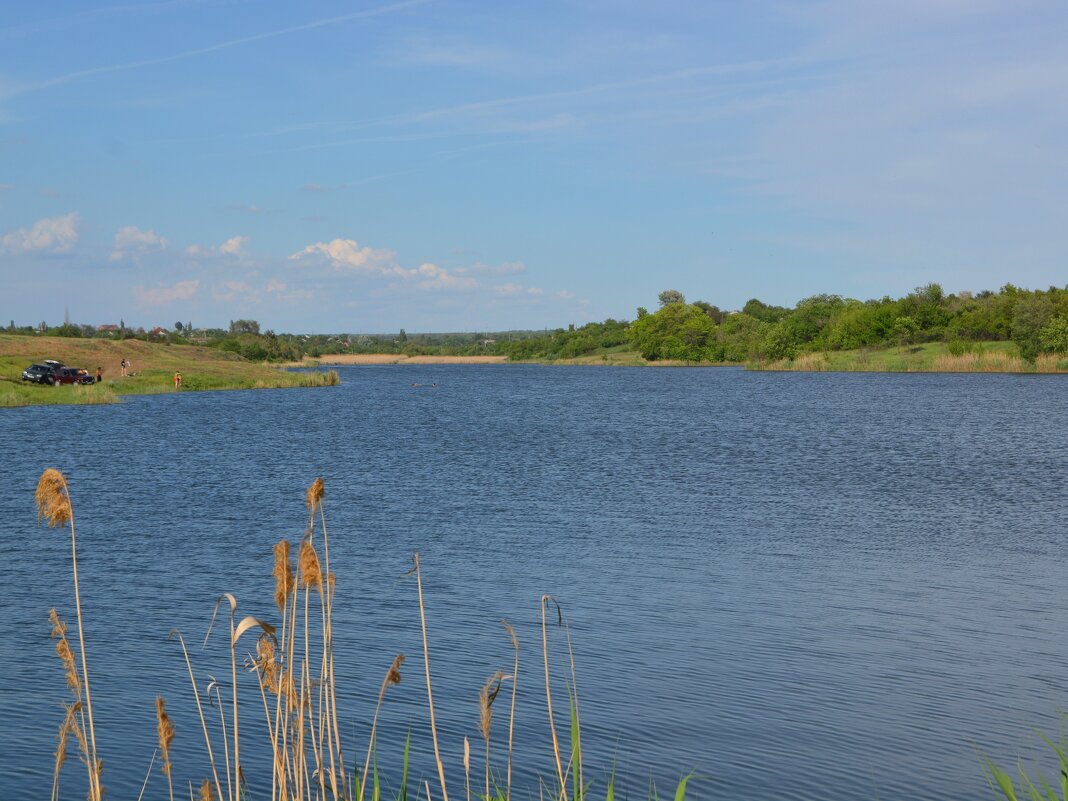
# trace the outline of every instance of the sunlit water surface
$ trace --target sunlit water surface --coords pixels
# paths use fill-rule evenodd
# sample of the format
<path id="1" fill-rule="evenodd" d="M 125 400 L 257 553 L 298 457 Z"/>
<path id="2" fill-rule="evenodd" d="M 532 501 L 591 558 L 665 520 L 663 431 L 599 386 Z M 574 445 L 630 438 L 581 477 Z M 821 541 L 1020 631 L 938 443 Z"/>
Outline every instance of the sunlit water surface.
<path id="1" fill-rule="evenodd" d="M 337 669 L 346 753 L 363 761 L 374 698 L 393 655 L 407 653 L 403 682 L 389 691 L 380 721 L 379 768 L 388 792 L 396 792 L 405 735 L 412 736 L 412 785 L 439 795 L 428 731 L 416 584 L 406 573 L 417 550 L 423 563 L 435 699 L 451 794 L 463 797 L 463 736 L 471 738 L 476 776 L 482 772 L 477 691 L 493 670 L 510 668 L 513 651 L 500 620 L 513 623 L 521 639 L 516 730 L 516 797 L 535 798 L 554 770 L 541 659 L 539 598 L 554 594 L 572 627 L 586 777 L 601 798 L 609 770 L 632 799 L 645 799 L 651 783 L 670 796 L 680 775 L 697 770 L 690 797 L 736 799 L 927 799 L 992 797 L 982 774 L 981 753 L 1011 767 L 1018 752 L 1053 769 L 1034 730 L 1055 732 L 1068 678 L 1065 550 L 1068 384 L 1056 377 L 999 376 L 764 374 L 734 370 L 428 366 L 343 368 L 340 388 L 133 397 L 112 406 L 0 410 L 0 676 L 0 798 L 43 799 L 50 793 L 54 740 L 67 690 L 49 636 L 47 613 L 53 604 L 74 626 L 69 534 L 37 526 L 32 493 L 42 468 L 56 465 L 69 476 L 74 500 L 97 734 L 109 798 L 136 798 L 155 747 L 154 697 L 163 694 L 176 724 L 175 780 L 182 789 L 210 774 L 187 676 L 171 628 L 184 631 L 202 680 L 229 675 L 219 632 L 201 649 L 215 600 L 225 590 L 237 595 L 239 612 L 275 619 L 270 548 L 280 538 L 298 539 L 305 526 L 304 489 L 315 476 L 325 477 L 332 566 L 337 575 Z M 256 739 L 263 708 L 250 676 L 244 676 L 243 757 L 253 799 L 270 797 L 269 768 Z M 566 736 L 566 646 L 560 630 L 548 631 L 561 736 Z M 494 767 L 503 774 L 508 720 L 506 699 L 494 706 Z M 84 772 L 72 757 L 63 775 L 64 797 L 84 798 Z M 147 797 L 162 798 L 166 787 L 156 768 Z"/>

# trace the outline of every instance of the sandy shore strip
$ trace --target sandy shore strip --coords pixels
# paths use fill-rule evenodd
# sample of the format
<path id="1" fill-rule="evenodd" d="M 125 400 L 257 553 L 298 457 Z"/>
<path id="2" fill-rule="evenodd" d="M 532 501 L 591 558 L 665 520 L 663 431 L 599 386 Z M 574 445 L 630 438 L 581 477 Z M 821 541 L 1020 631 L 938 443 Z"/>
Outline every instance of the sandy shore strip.
<path id="1" fill-rule="evenodd" d="M 418 364 L 422 365 L 443 364 L 463 364 L 467 365 L 482 364 L 503 364 L 507 362 L 507 357 L 493 355 L 479 356 L 409 356 L 398 354 L 328 354 L 310 360 L 322 365 L 377 365 Z"/>

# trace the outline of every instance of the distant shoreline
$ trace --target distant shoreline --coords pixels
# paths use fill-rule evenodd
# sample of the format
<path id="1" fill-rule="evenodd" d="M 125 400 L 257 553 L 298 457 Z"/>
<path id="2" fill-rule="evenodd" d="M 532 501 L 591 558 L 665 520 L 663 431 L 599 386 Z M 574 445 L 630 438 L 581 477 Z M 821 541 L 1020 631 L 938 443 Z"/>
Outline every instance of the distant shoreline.
<path id="1" fill-rule="evenodd" d="M 353 365 L 440 364 L 504 364 L 508 361 L 506 356 L 443 356 L 421 355 L 410 356 L 402 354 L 328 354 L 317 357 L 307 357 L 304 361 L 285 363 L 284 367 L 305 367 L 319 365 L 328 365 L 349 366 Z"/>

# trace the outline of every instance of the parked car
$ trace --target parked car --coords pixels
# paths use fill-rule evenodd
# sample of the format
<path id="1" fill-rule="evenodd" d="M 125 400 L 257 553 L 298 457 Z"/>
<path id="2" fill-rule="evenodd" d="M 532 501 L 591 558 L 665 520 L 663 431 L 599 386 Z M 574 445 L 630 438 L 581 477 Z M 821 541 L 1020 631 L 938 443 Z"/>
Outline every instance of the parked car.
<path id="1" fill-rule="evenodd" d="M 57 362 L 53 362 L 50 360 L 47 362 L 32 364 L 23 371 L 21 377 L 23 381 L 28 381 L 36 383 L 47 384 L 53 383 L 52 378 L 54 372 L 62 365 Z"/>
<path id="2" fill-rule="evenodd" d="M 51 373 L 51 383 L 55 386 L 59 386 L 63 384 L 91 384 L 95 382 L 93 378 L 85 369 L 65 366 L 58 368 Z"/>

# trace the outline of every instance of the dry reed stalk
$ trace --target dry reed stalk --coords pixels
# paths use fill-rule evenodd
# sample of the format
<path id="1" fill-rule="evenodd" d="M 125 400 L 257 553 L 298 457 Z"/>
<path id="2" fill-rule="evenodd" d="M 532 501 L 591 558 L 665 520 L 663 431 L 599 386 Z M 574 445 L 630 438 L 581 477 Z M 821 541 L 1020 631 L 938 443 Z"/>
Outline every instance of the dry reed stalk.
<path id="1" fill-rule="evenodd" d="M 205 778 L 200 787 L 198 795 L 198 801 L 217 801 L 211 782 L 208 778 Z"/>
<path id="2" fill-rule="evenodd" d="M 288 597 L 295 587 L 294 577 L 290 557 L 291 547 L 289 541 L 282 539 L 273 547 L 274 563 L 272 575 L 276 580 L 275 601 L 280 612 L 286 609 Z"/>
<path id="3" fill-rule="evenodd" d="M 102 788 L 100 778 L 102 764 L 97 755 L 87 663 L 77 566 L 76 543 L 76 533 L 72 505 L 66 480 L 60 471 L 49 467 L 42 473 L 35 492 L 38 520 L 44 519 L 51 528 L 70 522 L 72 554 L 72 569 L 74 586 L 81 661 L 81 683 L 84 688 L 85 704 L 85 715 L 87 719 L 89 736 L 89 771 L 90 801 L 102 801 Z"/>
<path id="4" fill-rule="evenodd" d="M 566 792 L 564 772 L 560 756 L 559 743 L 556 731 L 551 698 L 549 665 L 547 645 L 547 633 L 546 610 L 548 601 L 552 601 L 556 606 L 558 614 L 558 623 L 562 621 L 562 614 L 558 605 L 553 597 L 549 595 L 543 595 L 541 599 L 541 607 L 543 650 L 547 706 L 558 778 L 563 792 Z"/>
<path id="5" fill-rule="evenodd" d="M 233 750 L 234 754 L 233 761 L 234 778 L 232 787 L 236 789 L 239 799 L 240 793 L 240 752 L 237 677 L 235 622 L 237 601 L 231 593 L 225 593 L 223 597 L 227 598 L 230 608 L 230 639 L 231 673 L 232 685 L 231 689 L 232 701 L 232 714 Z"/>
<path id="6" fill-rule="evenodd" d="M 138 796 L 137 801 L 141 801 L 152 773 L 156 756 L 158 752 L 158 749 L 154 749 L 149 766 L 142 784 L 142 787 Z M 190 795 L 192 799 L 192 793 L 191 784 L 190 785 Z"/>
<path id="7" fill-rule="evenodd" d="M 444 771 L 439 749 L 438 742 L 432 693 L 430 672 L 426 621 L 420 570 L 419 556 L 417 552 L 413 556 L 414 565 L 413 570 L 416 575 L 421 622 L 426 677 L 427 683 L 429 711 L 435 758 L 443 795 L 443 801 L 448 801 Z"/>
<path id="8" fill-rule="evenodd" d="M 486 752 L 485 761 L 485 775 L 486 799 L 490 798 L 490 739 L 492 720 L 492 706 L 500 690 L 503 674 L 497 671 L 490 677 L 480 690 L 479 699 L 480 721 L 480 731 L 484 739 Z"/>
<path id="9" fill-rule="evenodd" d="M 304 676 L 308 692 L 303 703 L 307 705 L 309 738 L 312 746 L 312 753 L 315 765 L 314 775 L 317 779 L 320 797 L 325 797 L 324 761 L 322 755 L 322 743 L 316 736 L 315 718 L 312 706 L 311 693 L 313 685 L 307 660 L 303 666 Z"/>
<path id="10" fill-rule="evenodd" d="M 167 778 L 170 799 L 173 801 L 172 766 L 170 760 L 170 750 L 175 734 L 173 723 L 165 711 L 165 699 L 161 696 L 156 697 L 157 732 L 159 747 L 162 758 L 162 771 Z"/>
<path id="11" fill-rule="evenodd" d="M 1059 366 L 1065 357 L 1059 354 L 1041 354 L 1036 357 L 1035 368 L 1036 372 L 1041 373 L 1062 373 L 1066 370 Z"/>
<path id="12" fill-rule="evenodd" d="M 818 353 L 808 353 L 798 356 L 793 362 L 792 369 L 799 371 L 825 371 L 828 367 L 826 355 Z"/>
<path id="13" fill-rule="evenodd" d="M 288 634 L 284 645 L 286 672 L 284 691 L 285 707 L 283 717 L 282 736 L 283 740 L 281 750 L 289 768 L 289 779 L 293 784 L 297 799 L 301 799 L 302 775 L 301 758 L 296 737 L 296 720 L 293 712 L 294 708 L 301 700 L 303 691 L 298 692 L 294 675 L 296 644 L 297 640 L 296 625 L 299 593 L 293 591 L 287 617 Z M 294 737 L 291 742 L 289 735 L 291 724 L 294 731 Z M 303 682 L 303 672 L 301 672 L 301 682 Z"/>
<path id="14" fill-rule="evenodd" d="M 59 729 L 57 739 L 57 747 L 55 752 L 54 775 L 52 795 L 52 801 L 56 801 L 59 796 L 59 780 L 61 769 L 67 757 L 68 740 L 69 735 L 73 733 L 78 741 L 84 742 L 84 736 L 78 729 L 78 721 L 76 716 L 80 713 L 82 706 L 80 700 L 65 706 L 65 711 L 64 719 Z"/>
<path id="15" fill-rule="evenodd" d="M 175 629 L 170 632 L 169 637 L 177 635 L 182 649 L 190 679 L 198 712 L 201 722 L 207 750 L 214 778 L 216 789 L 221 799 L 221 787 L 213 751 L 200 697 L 188 653 L 182 636 L 179 630 Z M 225 726 L 224 728 L 224 741 L 225 739 Z"/>
<path id="16" fill-rule="evenodd" d="M 276 736 L 272 723 L 270 709 L 267 697 L 266 681 L 260 670 L 259 660 L 253 662 L 251 669 L 257 672 L 258 676 L 258 684 L 261 695 L 269 738 L 274 747 Z M 272 755 L 273 764 L 272 777 L 272 799 L 276 798 L 276 785 L 274 781 L 278 773 L 278 762 L 279 756 L 275 748 Z"/>
<path id="17" fill-rule="evenodd" d="M 224 750 L 224 760 L 225 774 L 227 781 L 227 798 L 231 801 L 239 801 L 234 796 L 233 792 L 234 788 L 231 782 L 230 765 L 229 742 L 227 735 L 227 728 L 225 718 L 225 710 L 218 683 L 213 677 L 206 690 L 208 694 L 210 704 L 210 694 L 213 688 L 216 695 L 216 702 L 219 710 L 223 744 Z"/>
<path id="18" fill-rule="evenodd" d="M 1025 372 L 1024 362 L 1018 357 L 999 351 L 982 351 L 978 353 L 968 353 L 955 356 L 951 354 L 937 356 L 932 363 L 932 370 L 939 372 Z"/>
<path id="19" fill-rule="evenodd" d="M 325 568 L 327 575 L 327 601 L 325 635 L 327 646 L 327 658 L 329 674 L 328 691 L 331 720 L 333 724 L 333 739 L 336 744 L 338 763 L 343 795 L 348 796 L 344 759 L 338 724 L 332 629 L 332 613 L 336 582 L 336 577 L 330 569 L 329 540 L 322 501 L 325 491 L 320 477 L 318 481 L 319 486 L 315 493 L 323 533 Z M 316 488 L 316 482 L 312 482 L 312 488 Z"/>
<path id="20" fill-rule="evenodd" d="M 467 801 L 470 801 L 471 796 L 470 789 L 470 745 L 468 737 L 464 736 L 464 748 L 463 761 L 465 773 L 465 781 L 467 796 Z"/>
<path id="21" fill-rule="evenodd" d="M 296 587 L 291 560 L 291 544 L 283 538 L 273 547 L 274 563 L 272 574 L 276 581 L 275 600 L 277 607 L 282 614 L 281 657 L 280 662 L 285 659 L 286 638 L 289 618 L 288 611 L 288 599 Z M 280 728 L 285 738 L 282 714 L 282 698 L 285 688 L 286 672 L 283 661 L 280 669 L 279 690 L 276 694 L 274 724 L 272 736 L 273 765 L 271 801 L 279 797 L 278 777 L 282 773 L 284 786 L 284 746 L 280 754 L 278 739 Z M 285 798 L 285 790 L 281 789 L 281 798 Z"/>
<path id="22" fill-rule="evenodd" d="M 393 661 L 385 676 L 381 685 L 373 718 L 365 764 L 359 789 L 359 800 L 363 800 L 368 773 L 376 735 L 377 720 L 388 686 L 399 684 L 401 680 L 400 668 L 405 658 L 405 654 L 398 654 Z"/>
<path id="23" fill-rule="evenodd" d="M 513 739 L 515 712 L 519 655 L 519 643 L 515 631 L 507 621 L 501 621 L 511 639 L 515 654 L 515 660 L 513 672 L 511 677 L 512 687 L 512 693 L 509 720 L 509 732 L 506 789 L 505 801 L 510 801 L 511 775 L 512 771 Z"/>

